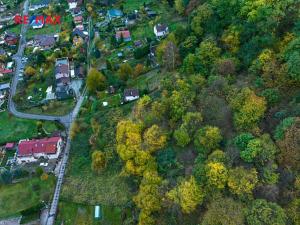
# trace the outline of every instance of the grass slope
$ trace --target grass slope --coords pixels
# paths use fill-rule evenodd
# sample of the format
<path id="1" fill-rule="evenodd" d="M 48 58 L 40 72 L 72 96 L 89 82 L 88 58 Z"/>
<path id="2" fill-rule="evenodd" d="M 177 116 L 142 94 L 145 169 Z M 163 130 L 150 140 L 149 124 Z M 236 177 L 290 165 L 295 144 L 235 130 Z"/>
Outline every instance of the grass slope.
<path id="1" fill-rule="evenodd" d="M 0 113 L 0 144 L 3 144 L 7 142 L 16 142 L 20 140 L 21 139 L 37 137 L 38 136 L 37 129 L 37 121 L 32 120 L 20 119 L 10 115 L 9 113 L 5 111 Z M 53 132 L 57 130 L 55 123 L 49 122 L 45 122 L 44 127 L 49 133 Z"/>
<path id="2" fill-rule="evenodd" d="M 40 178 L 34 178 L 20 183 L 3 186 L 0 187 L 0 218 L 2 218 L 17 214 L 24 210 L 36 205 L 42 201 L 48 201 L 51 197 L 55 184 L 55 179 L 53 176 L 49 176 L 48 180 L 45 181 L 41 181 Z"/>

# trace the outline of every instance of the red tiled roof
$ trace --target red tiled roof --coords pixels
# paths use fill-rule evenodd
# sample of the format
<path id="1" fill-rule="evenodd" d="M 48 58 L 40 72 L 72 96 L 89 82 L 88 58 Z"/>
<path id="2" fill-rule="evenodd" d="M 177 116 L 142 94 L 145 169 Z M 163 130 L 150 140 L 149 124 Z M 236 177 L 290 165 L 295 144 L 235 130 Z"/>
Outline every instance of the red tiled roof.
<path id="1" fill-rule="evenodd" d="M 6 149 L 12 149 L 14 147 L 14 143 L 7 143 L 5 146 Z"/>
<path id="2" fill-rule="evenodd" d="M 14 71 L 3 68 L 0 67 L 0 73 L 3 74 L 8 74 L 13 72 Z"/>
<path id="3" fill-rule="evenodd" d="M 33 154 L 41 153 L 50 154 L 55 154 L 57 151 L 57 144 L 60 139 L 61 141 L 61 137 L 53 137 L 51 138 L 47 138 L 35 140 L 23 141 L 20 142 L 18 148 L 18 156 L 29 156 Z"/>
<path id="4" fill-rule="evenodd" d="M 77 22 L 81 22 L 83 19 L 83 17 L 81 16 L 76 16 L 75 18 L 74 16 L 74 21 Z"/>
<path id="5" fill-rule="evenodd" d="M 117 39 L 121 38 L 122 35 L 123 37 L 124 38 L 130 38 L 131 36 L 130 37 L 130 32 L 128 31 L 117 31 L 116 33 L 116 37 Z"/>

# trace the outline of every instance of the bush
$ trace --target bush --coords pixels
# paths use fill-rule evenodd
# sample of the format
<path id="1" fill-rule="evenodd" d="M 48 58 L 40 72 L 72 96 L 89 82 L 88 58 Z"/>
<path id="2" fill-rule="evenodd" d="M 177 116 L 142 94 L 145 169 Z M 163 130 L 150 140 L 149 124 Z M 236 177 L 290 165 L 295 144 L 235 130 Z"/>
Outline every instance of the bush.
<path id="1" fill-rule="evenodd" d="M 289 118 L 285 118 L 276 128 L 275 132 L 274 137 L 276 140 L 280 140 L 283 139 L 284 135 L 286 130 L 294 124 L 295 120 L 295 118 L 293 117 L 287 117 Z"/>
<path id="2" fill-rule="evenodd" d="M 151 46 L 147 45 L 146 46 L 138 48 L 134 50 L 134 58 L 136 59 L 140 59 L 149 54 L 150 50 L 150 47 Z"/>

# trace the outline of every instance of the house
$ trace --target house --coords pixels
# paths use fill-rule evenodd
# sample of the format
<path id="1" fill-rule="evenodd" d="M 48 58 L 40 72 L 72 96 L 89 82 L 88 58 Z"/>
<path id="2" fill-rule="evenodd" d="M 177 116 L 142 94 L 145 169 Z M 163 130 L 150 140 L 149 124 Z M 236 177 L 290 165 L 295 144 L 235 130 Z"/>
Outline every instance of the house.
<path id="1" fill-rule="evenodd" d="M 8 70 L 13 69 L 14 62 L 12 61 L 10 62 L 8 62 L 6 67 L 7 67 Z"/>
<path id="2" fill-rule="evenodd" d="M 10 89 L 10 83 L 3 83 L 5 84 L 0 84 L 0 100 L 4 99 L 7 95 Z"/>
<path id="3" fill-rule="evenodd" d="M 125 89 L 124 92 L 124 102 L 128 102 L 133 101 L 137 99 L 139 99 L 139 91 L 136 89 Z"/>
<path id="4" fill-rule="evenodd" d="M 35 19 L 31 21 L 33 22 L 30 23 L 30 26 L 34 29 L 39 29 L 43 27 L 44 25 L 44 23 L 43 22 L 39 20 L 37 22 Z"/>
<path id="5" fill-rule="evenodd" d="M 131 41 L 131 38 L 130 31 L 126 30 L 122 31 L 117 31 L 115 36 L 117 41 L 121 41 L 123 38 L 123 41 L 127 42 Z"/>
<path id="6" fill-rule="evenodd" d="M 87 32 L 77 28 L 75 28 L 72 33 L 73 39 L 73 44 L 76 46 L 82 44 L 85 40 L 86 42 L 88 38 L 88 34 Z"/>
<path id="7" fill-rule="evenodd" d="M 16 143 L 6 143 L 5 148 L 7 150 L 12 150 L 14 148 L 15 144 Z"/>
<path id="8" fill-rule="evenodd" d="M 137 19 L 138 19 L 138 15 L 137 13 L 134 13 L 130 14 L 126 17 L 125 22 L 126 25 L 128 26 L 133 25 L 135 24 Z"/>
<path id="9" fill-rule="evenodd" d="M 70 10 L 70 11 L 73 17 L 78 16 L 82 14 L 81 8 L 79 7 L 77 7 Z"/>
<path id="10" fill-rule="evenodd" d="M 0 48 L 0 55 L 6 55 L 6 51 L 4 49 Z"/>
<path id="11" fill-rule="evenodd" d="M 162 38 L 166 36 L 169 32 L 169 30 L 167 26 L 163 24 L 158 24 L 154 26 L 154 32 L 157 38 Z"/>
<path id="12" fill-rule="evenodd" d="M 40 1 L 30 5 L 29 7 L 29 11 L 34 11 L 39 9 L 48 7 L 50 3 L 50 0 L 40 0 Z"/>
<path id="13" fill-rule="evenodd" d="M 7 6 L 5 3 L 4 5 L 2 1 L 0 4 L 0 12 L 5 12 L 7 10 Z"/>
<path id="14" fill-rule="evenodd" d="M 134 46 L 137 48 L 142 46 L 143 44 L 144 43 L 140 40 L 136 40 L 135 42 L 134 40 Z"/>
<path id="15" fill-rule="evenodd" d="M 113 86 L 109 86 L 108 91 L 109 94 L 115 94 L 116 91 L 114 87 Z"/>
<path id="16" fill-rule="evenodd" d="M 55 81 L 56 85 L 55 94 L 58 100 L 59 99 L 64 99 L 70 97 L 71 94 L 72 96 L 72 90 L 70 87 L 71 82 L 70 73 L 70 66 L 68 58 L 60 58 L 62 59 L 57 59 L 55 65 Z"/>
<path id="17" fill-rule="evenodd" d="M 39 160 L 40 158 L 53 159 L 57 159 L 61 151 L 63 146 L 63 142 L 61 137 L 50 137 L 52 138 L 47 138 L 32 140 L 20 140 L 17 149 L 17 163 L 21 164 L 22 163 L 34 162 Z"/>
<path id="18" fill-rule="evenodd" d="M 111 20 L 123 17 L 123 12 L 121 10 L 117 9 L 110 9 L 109 11 L 108 9 L 107 16 L 108 20 L 111 21 Z"/>
<path id="19" fill-rule="evenodd" d="M 84 68 L 81 64 L 80 66 L 75 67 L 75 76 L 79 78 L 84 78 L 85 77 L 85 73 Z"/>
<path id="20" fill-rule="evenodd" d="M 153 18 L 157 16 L 157 13 L 155 11 L 149 10 L 145 12 L 147 12 L 147 16 L 150 18 Z"/>
<path id="21" fill-rule="evenodd" d="M 13 70 L 0 67 L 0 77 L 4 76 L 5 75 L 11 74 L 13 71 Z"/>
<path id="22" fill-rule="evenodd" d="M 17 44 L 18 40 L 18 36 L 15 34 L 11 32 L 6 32 L 4 39 L 5 43 L 10 46 L 15 46 Z"/>
<path id="23" fill-rule="evenodd" d="M 60 100 L 67 99 L 71 97 L 71 95 L 72 97 L 74 92 L 73 89 L 70 88 L 70 86 L 60 86 L 56 88 L 56 90 L 55 94 L 57 99 Z"/>
<path id="24" fill-rule="evenodd" d="M 47 35 L 41 34 L 43 35 L 35 35 L 33 41 L 33 45 L 34 47 L 38 47 L 42 49 L 43 50 L 48 50 L 54 47 L 55 44 L 58 38 L 58 35 Z"/>
<path id="25" fill-rule="evenodd" d="M 55 99 L 55 93 L 51 90 L 53 90 L 52 86 L 49 86 L 46 91 L 46 100 L 51 100 Z"/>
<path id="26" fill-rule="evenodd" d="M 75 24 L 79 24 L 80 22 L 80 25 L 83 21 L 83 17 L 81 15 L 79 16 L 75 16 L 74 18 L 74 22 Z"/>
<path id="27" fill-rule="evenodd" d="M 69 9 L 71 10 L 76 8 L 82 5 L 82 0 L 68 0 Z"/>

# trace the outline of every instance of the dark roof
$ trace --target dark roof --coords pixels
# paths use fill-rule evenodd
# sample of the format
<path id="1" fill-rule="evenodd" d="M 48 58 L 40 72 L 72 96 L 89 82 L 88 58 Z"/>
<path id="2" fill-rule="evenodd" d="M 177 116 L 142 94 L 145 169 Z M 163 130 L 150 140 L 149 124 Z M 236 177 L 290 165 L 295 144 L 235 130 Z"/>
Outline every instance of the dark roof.
<path id="1" fill-rule="evenodd" d="M 157 24 L 156 27 L 157 32 L 161 32 L 166 31 L 168 27 L 166 25 L 162 24 Z"/>
<path id="2" fill-rule="evenodd" d="M 133 20 L 137 19 L 138 15 L 134 13 L 130 14 L 127 16 L 128 20 Z"/>
<path id="3" fill-rule="evenodd" d="M 39 6 L 37 5 L 49 5 L 50 4 L 50 0 L 40 0 L 40 1 L 33 4 L 32 3 L 33 7 L 35 5 Z"/>
<path id="4" fill-rule="evenodd" d="M 0 48 L 0 55 L 2 55 L 6 54 L 6 51 L 4 49 Z"/>
<path id="5" fill-rule="evenodd" d="M 58 86 L 56 89 L 55 93 L 57 98 L 60 99 L 65 99 L 70 97 L 69 91 L 70 92 L 69 86 Z"/>
<path id="6" fill-rule="evenodd" d="M 158 14 L 154 11 L 147 11 L 147 15 L 150 17 L 153 17 L 157 15 Z"/>
<path id="7" fill-rule="evenodd" d="M 54 36 L 52 35 L 36 35 L 34 38 L 35 42 L 37 42 L 40 46 L 44 47 L 49 46 L 53 46 L 55 43 L 56 42 Z"/>
<path id="8" fill-rule="evenodd" d="M 85 76 L 84 70 L 83 66 L 79 66 L 75 68 L 75 75 L 82 78 Z"/>
<path id="9" fill-rule="evenodd" d="M 134 40 L 134 45 L 137 47 L 141 46 L 143 44 L 141 40 L 136 40 L 135 42 Z"/>
<path id="10" fill-rule="evenodd" d="M 61 73 L 68 74 L 68 65 L 62 64 L 58 64 L 55 68 L 55 71 L 56 75 L 57 73 Z"/>
<path id="11" fill-rule="evenodd" d="M 56 80 L 56 84 L 70 84 L 71 80 L 70 77 L 62 77 Z"/>
<path id="12" fill-rule="evenodd" d="M 125 89 L 124 91 L 124 95 L 125 97 L 134 96 L 139 96 L 139 90 L 135 89 Z"/>
<path id="13" fill-rule="evenodd" d="M 81 12 L 81 8 L 79 7 L 75 7 L 77 8 L 72 9 L 72 12 L 75 14 L 77 14 Z"/>
<path id="14" fill-rule="evenodd" d="M 82 31 L 77 28 L 75 28 L 72 33 L 73 36 L 80 36 L 80 37 L 84 38 L 87 36 L 82 32 L 84 31 Z"/>

